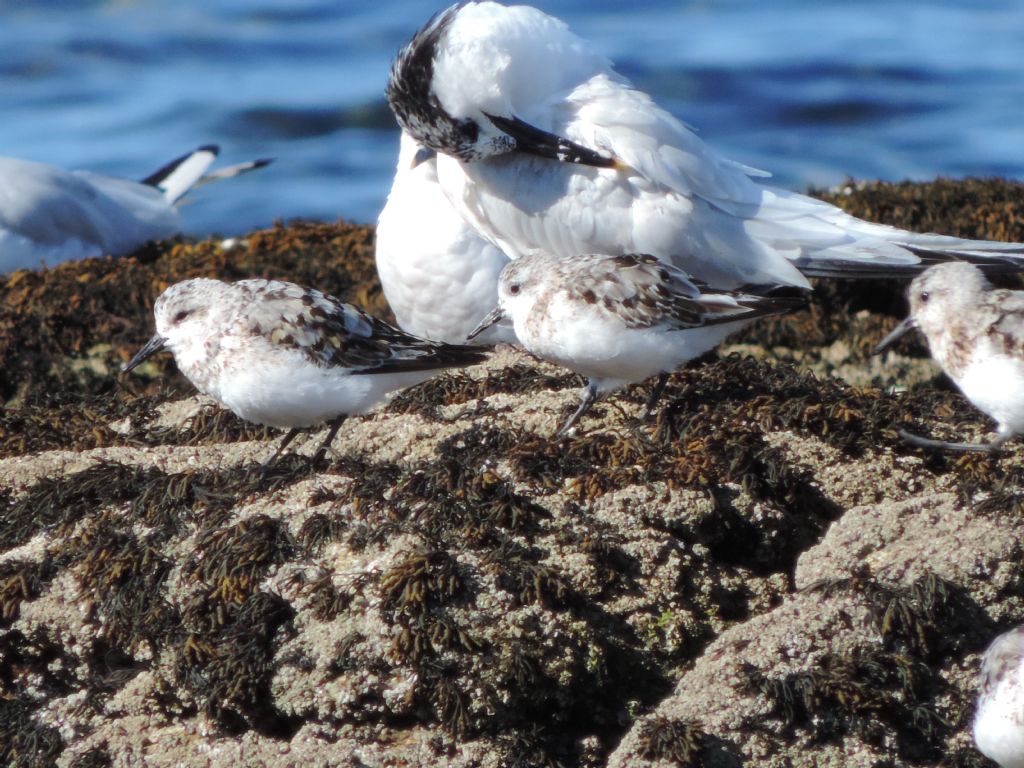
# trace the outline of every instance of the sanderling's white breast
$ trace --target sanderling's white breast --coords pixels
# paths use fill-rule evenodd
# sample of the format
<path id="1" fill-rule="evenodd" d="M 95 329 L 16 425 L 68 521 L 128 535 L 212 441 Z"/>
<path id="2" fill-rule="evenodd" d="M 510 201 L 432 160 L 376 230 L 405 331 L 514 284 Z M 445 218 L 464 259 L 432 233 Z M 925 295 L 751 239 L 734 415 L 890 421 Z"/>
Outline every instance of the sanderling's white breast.
<path id="1" fill-rule="evenodd" d="M 198 388 L 246 420 L 290 430 L 274 455 L 278 454 L 300 429 L 330 420 L 332 430 L 317 454 L 322 456 L 345 416 L 366 412 L 392 391 L 424 381 L 441 369 L 480 362 L 486 354 L 478 348 L 436 343 L 414 337 L 326 294 L 287 282 L 256 279 L 230 283 L 207 279 L 192 279 L 171 286 L 155 302 L 156 334 L 123 369 L 128 371 L 162 348 L 170 349 L 181 372 Z"/>
<path id="2" fill-rule="evenodd" d="M 482 238 L 454 209 L 437 183 L 436 159 L 432 150 L 425 150 L 403 131 L 398 164 L 392 187 L 376 228 L 376 263 L 383 290 L 401 328 L 415 335 L 436 341 L 461 342 L 497 304 L 497 280 L 508 259 L 501 251 Z M 509 325 L 499 324 L 486 331 L 478 340 L 483 343 L 510 342 L 515 338 Z"/>
<path id="3" fill-rule="evenodd" d="M 175 204 L 191 189 L 200 184 L 232 176 L 267 165 L 270 160 L 259 160 L 207 172 L 219 150 L 213 145 L 202 147 L 172 161 L 139 182 L 83 171 L 69 171 L 46 164 L 0 156 L 0 273 L 43 265 L 51 266 L 66 260 L 106 254 L 117 256 L 132 252 L 147 242 L 172 237 L 180 231 L 181 221 Z"/>
<path id="4" fill-rule="evenodd" d="M 914 275 L 924 268 L 923 260 L 964 259 L 1024 268 L 1024 246 L 918 234 L 861 221 L 824 202 L 760 183 L 764 173 L 719 156 L 686 126 L 613 70 L 609 62 L 558 20 L 534 8 L 468 1 L 451 7 L 426 24 L 396 58 L 386 87 L 389 103 L 403 129 L 418 142 L 438 152 L 437 169 L 440 186 L 463 217 L 513 259 L 536 251 L 556 255 L 649 253 L 718 288 L 781 284 L 807 288 L 806 276 L 881 277 Z"/>
<path id="5" fill-rule="evenodd" d="M 931 267 L 912 281 L 908 291 L 910 310 L 909 317 L 876 346 L 876 354 L 911 329 L 920 329 L 926 337 L 933 357 L 975 406 L 997 421 L 997 436 L 991 443 L 980 445 L 938 442 L 910 436 L 910 441 L 925 447 L 967 450 L 992 450 L 1024 429 L 1024 291 L 994 290 L 979 269 L 965 263 L 947 263 Z"/>
<path id="6" fill-rule="evenodd" d="M 482 322 L 481 329 L 505 316 L 511 318 L 520 344 L 537 356 L 589 377 L 580 408 L 558 432 L 564 435 L 600 395 L 657 374 L 667 375 L 686 362 L 717 346 L 726 336 L 758 317 L 792 310 L 804 304 L 804 296 L 755 294 L 739 291 L 717 291 L 690 279 L 685 273 L 648 255 L 561 257 L 534 253 L 512 261 L 503 271 L 499 283 L 499 307 Z M 664 384 L 664 375 L 648 404 L 650 409 Z"/>
<path id="7" fill-rule="evenodd" d="M 1024 768 L 1024 627 L 1019 627 L 997 637 L 988 648 L 984 656 L 980 679 L 980 688 L 973 728 L 974 739 L 981 752 L 1004 768 Z"/>

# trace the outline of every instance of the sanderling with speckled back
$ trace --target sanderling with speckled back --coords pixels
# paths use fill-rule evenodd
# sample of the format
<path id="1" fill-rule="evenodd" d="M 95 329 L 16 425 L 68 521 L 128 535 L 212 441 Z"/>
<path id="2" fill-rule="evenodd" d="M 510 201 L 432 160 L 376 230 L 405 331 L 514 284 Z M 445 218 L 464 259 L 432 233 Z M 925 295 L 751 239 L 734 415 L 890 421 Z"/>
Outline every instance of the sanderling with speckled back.
<path id="1" fill-rule="evenodd" d="M 997 421 L 997 437 L 987 444 L 946 443 L 903 433 L 908 442 L 922 447 L 952 450 L 995 450 L 1010 438 L 1024 430 L 1024 291 L 994 289 L 979 269 L 965 263 L 947 263 L 931 267 L 912 281 L 908 291 L 910 315 L 875 347 L 876 354 L 910 330 L 920 329 L 927 339 L 933 357 L 975 406 Z"/>
<path id="2" fill-rule="evenodd" d="M 805 305 L 804 294 L 760 294 L 712 289 L 690 278 L 680 270 L 647 255 L 557 257 L 540 253 L 515 259 L 503 269 L 499 282 L 499 306 L 475 329 L 474 334 L 505 317 L 511 319 L 518 340 L 530 353 L 589 377 L 579 408 L 557 432 L 564 436 L 601 395 L 657 374 L 661 376 L 646 406 L 649 413 L 664 386 L 667 374 L 719 344 L 730 334 L 757 317 L 786 312 Z"/>
<path id="3" fill-rule="evenodd" d="M 300 429 L 330 421 L 330 432 L 316 453 L 322 459 L 346 415 L 365 413 L 392 391 L 419 383 L 445 368 L 470 365 L 482 361 L 487 354 L 480 348 L 426 341 L 410 335 L 324 293 L 282 281 L 253 279 L 230 283 L 203 278 L 187 280 L 169 287 L 155 302 L 156 335 L 123 367 L 127 373 L 160 349 L 170 349 L 181 372 L 200 390 L 248 421 L 290 430 L 268 461 L 283 451 Z"/>
<path id="4" fill-rule="evenodd" d="M 1001 635 L 994 640 L 984 654 L 979 686 L 980 690 L 973 726 L 973 734 L 979 750 L 1004 768 L 1024 768 L 1024 627 L 1018 627 Z"/>

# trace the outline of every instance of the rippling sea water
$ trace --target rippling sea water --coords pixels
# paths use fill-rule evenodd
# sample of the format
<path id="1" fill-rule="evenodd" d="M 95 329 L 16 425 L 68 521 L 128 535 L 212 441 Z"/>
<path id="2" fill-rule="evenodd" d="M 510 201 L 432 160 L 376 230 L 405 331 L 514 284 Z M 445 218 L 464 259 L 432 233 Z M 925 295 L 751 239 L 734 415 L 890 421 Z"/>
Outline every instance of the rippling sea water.
<path id="1" fill-rule="evenodd" d="M 374 222 L 387 193 L 397 150 L 397 131 L 382 94 L 393 54 L 442 3 L 419 0 L 371 3 L 334 0 L 29 1 L 0 0 L 0 91 L 3 95 L 0 153 L 140 179 L 171 157 L 204 143 L 220 143 L 224 163 L 271 155 L 277 162 L 265 171 L 198 191 L 184 213 L 188 232 L 233 234 L 293 217 Z M 537 5 L 562 18 L 615 62 L 618 69 L 693 127 L 720 153 L 772 172 L 776 183 L 796 189 L 837 184 L 845 178 L 926 179 L 941 175 L 1024 177 L 1024 2 L 1013 0 L 914 1 L 910 0 L 706 0 L 702 2 L 553 0 Z"/>

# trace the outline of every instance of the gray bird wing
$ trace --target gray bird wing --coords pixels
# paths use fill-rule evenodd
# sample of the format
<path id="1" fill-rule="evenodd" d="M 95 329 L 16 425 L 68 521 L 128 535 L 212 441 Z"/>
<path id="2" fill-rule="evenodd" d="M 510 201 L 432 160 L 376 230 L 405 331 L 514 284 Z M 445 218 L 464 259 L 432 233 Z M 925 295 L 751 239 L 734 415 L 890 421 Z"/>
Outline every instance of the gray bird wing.
<path id="1" fill-rule="evenodd" d="M 374 374 L 437 369 L 474 364 L 485 359 L 486 353 L 480 348 L 427 341 L 408 334 L 356 308 L 319 291 L 283 282 L 258 280 L 239 283 L 257 283 L 252 288 L 261 288 L 245 311 L 248 332 L 265 338 L 273 344 L 292 347 L 300 351 L 311 361 L 320 366 L 344 368 L 360 374 Z"/>
<path id="2" fill-rule="evenodd" d="M 593 266 L 586 281 L 572 283 L 568 289 L 580 299 L 614 314 L 629 328 L 646 328 L 661 324 L 679 330 L 755 318 L 759 316 L 786 312 L 802 306 L 807 302 L 803 295 L 774 295 L 738 290 L 716 290 L 699 281 L 693 280 L 682 271 L 647 254 L 631 254 L 602 260 Z"/>

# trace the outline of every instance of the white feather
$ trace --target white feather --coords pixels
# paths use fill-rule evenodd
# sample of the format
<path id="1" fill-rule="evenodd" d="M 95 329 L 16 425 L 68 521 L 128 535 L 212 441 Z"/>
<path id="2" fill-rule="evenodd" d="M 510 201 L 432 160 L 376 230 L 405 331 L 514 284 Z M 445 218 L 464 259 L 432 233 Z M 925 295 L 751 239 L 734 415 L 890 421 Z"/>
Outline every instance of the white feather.
<path id="1" fill-rule="evenodd" d="M 183 157 L 160 178 L 156 185 L 107 176 L 87 171 L 69 171 L 51 165 L 9 157 L 0 157 L 0 274 L 21 268 L 51 266 L 67 260 L 107 254 L 117 256 L 130 253 L 150 241 L 166 239 L 180 233 L 181 221 L 175 202 L 202 179 L 216 155 L 215 148 L 205 147 Z"/>
<path id="2" fill-rule="evenodd" d="M 750 283 L 808 286 L 806 275 L 902 274 L 922 262 L 912 249 L 1002 257 L 1024 263 L 1024 246 L 917 234 L 858 220 L 833 206 L 796 193 L 766 186 L 753 178 L 766 174 L 719 156 L 687 126 L 633 86 L 561 22 L 533 8 L 474 1 L 454 10 L 435 47 L 430 93 L 454 122 L 473 121 L 479 128 L 478 153 L 438 159 L 438 181 L 454 207 L 487 239 L 513 258 L 540 251 L 557 255 L 651 253 L 722 289 Z M 508 149 L 503 130 L 486 115 L 521 121 L 617 160 L 617 167 L 600 168 L 541 158 Z"/>
<path id="3" fill-rule="evenodd" d="M 460 343 L 496 305 L 498 276 L 508 259 L 500 250 L 481 238 L 456 212 L 437 184 L 436 163 L 432 157 L 414 165 L 419 146 L 403 132 L 397 170 L 387 202 L 379 217 L 376 233 L 376 264 L 385 295 L 402 329 L 415 335 L 437 341 Z M 477 338 L 482 344 L 514 340 L 514 333 L 508 325 L 496 325 Z"/>
<path id="4" fill-rule="evenodd" d="M 979 750 L 1003 768 L 1024 768 L 1024 628 L 1018 627 L 996 638 L 985 653 L 981 678 L 981 692 L 973 724 L 973 735 Z"/>

